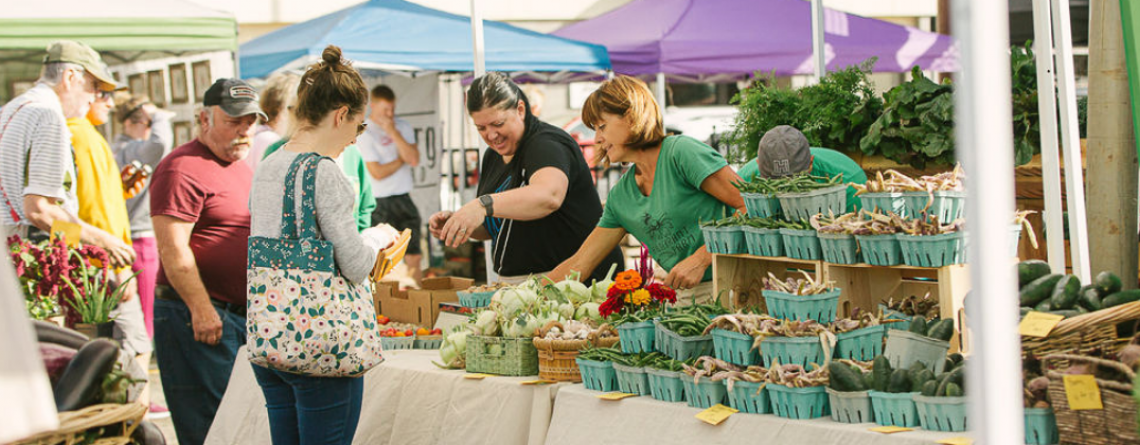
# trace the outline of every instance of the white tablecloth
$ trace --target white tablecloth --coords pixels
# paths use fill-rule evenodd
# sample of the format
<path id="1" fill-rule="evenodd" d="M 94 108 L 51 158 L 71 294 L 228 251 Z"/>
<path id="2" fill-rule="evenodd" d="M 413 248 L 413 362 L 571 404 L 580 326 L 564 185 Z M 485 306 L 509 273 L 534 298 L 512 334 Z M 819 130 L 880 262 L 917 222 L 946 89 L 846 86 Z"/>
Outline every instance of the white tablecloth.
<path id="1" fill-rule="evenodd" d="M 546 441 L 546 445 L 569 445 L 592 444 L 606 445 L 629 444 L 780 444 L 845 445 L 882 444 L 905 445 L 929 445 L 940 439 L 968 435 L 964 433 L 941 433 L 918 430 L 887 435 L 868 431 L 874 424 L 851 425 L 834 422 L 827 418 L 808 420 L 788 420 L 772 415 L 734 414 L 718 426 L 709 425 L 693 417 L 702 409 L 688 407 L 686 403 L 670 403 L 658 401 L 648 397 L 637 397 L 614 401 L 598 399 L 599 392 L 587 390 L 581 385 L 572 385 L 559 391 Z"/>
<path id="2" fill-rule="evenodd" d="M 438 361 L 438 350 L 405 350 L 385 353 L 386 362 L 366 374 L 364 398 L 360 422 L 354 440 L 354 444 L 475 444 L 498 445 L 520 444 L 543 445 L 551 418 L 555 395 L 565 384 L 531 386 L 519 384 L 538 377 L 490 377 L 483 380 L 465 380 L 463 371 L 442 370 L 431 364 L 432 359 Z M 254 377 L 243 348 L 240 352 L 227 389 L 205 444 L 271 444 L 267 413 L 262 392 Z"/>

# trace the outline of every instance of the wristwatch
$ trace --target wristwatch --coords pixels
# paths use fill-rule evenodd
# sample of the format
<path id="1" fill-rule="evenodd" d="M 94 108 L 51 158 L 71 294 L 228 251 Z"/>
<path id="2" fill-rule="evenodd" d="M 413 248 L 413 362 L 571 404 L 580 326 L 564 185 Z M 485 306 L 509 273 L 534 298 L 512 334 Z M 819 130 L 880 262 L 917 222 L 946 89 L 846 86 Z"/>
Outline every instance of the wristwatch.
<path id="1" fill-rule="evenodd" d="M 481 204 L 485 209 L 487 217 L 492 217 L 494 212 L 493 211 L 493 200 L 491 195 L 485 195 L 478 197 Z"/>

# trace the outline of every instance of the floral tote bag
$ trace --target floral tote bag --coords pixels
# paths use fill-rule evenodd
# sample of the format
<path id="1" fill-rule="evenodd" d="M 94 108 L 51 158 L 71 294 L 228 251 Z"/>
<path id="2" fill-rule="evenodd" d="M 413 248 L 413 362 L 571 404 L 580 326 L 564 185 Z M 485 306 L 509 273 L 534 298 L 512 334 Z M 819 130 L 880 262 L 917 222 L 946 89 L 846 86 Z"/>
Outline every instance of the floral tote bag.
<path id="1" fill-rule="evenodd" d="M 247 286 L 247 345 L 249 361 L 259 366 L 297 374 L 326 377 L 358 377 L 383 361 L 371 292 L 366 285 L 349 282 L 339 272 L 335 263 L 332 243 L 319 237 L 316 230 L 315 187 L 317 165 L 323 157 L 311 153 L 297 156 L 286 176 L 280 238 L 250 237 L 248 243 Z M 301 209 L 298 216 L 295 188 L 297 174 L 302 174 Z"/>

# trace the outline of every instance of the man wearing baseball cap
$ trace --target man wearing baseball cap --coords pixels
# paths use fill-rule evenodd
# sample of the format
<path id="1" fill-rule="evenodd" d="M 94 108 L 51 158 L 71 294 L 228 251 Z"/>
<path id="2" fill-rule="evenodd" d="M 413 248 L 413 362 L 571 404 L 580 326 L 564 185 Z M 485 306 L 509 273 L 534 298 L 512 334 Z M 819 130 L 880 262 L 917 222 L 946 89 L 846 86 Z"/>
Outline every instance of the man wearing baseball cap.
<path id="1" fill-rule="evenodd" d="M 853 160 L 840 152 L 826 148 L 810 147 L 807 139 L 801 131 L 788 125 L 780 125 L 766 132 L 759 143 L 756 159 L 747 163 L 737 173 L 744 181 L 750 181 L 758 174 L 764 178 L 775 178 L 805 174 L 828 178 L 842 174 L 844 182 L 862 184 L 866 183 L 866 175 L 862 168 Z M 855 212 L 861 208 L 853 187 L 847 187 L 847 212 Z"/>
<path id="2" fill-rule="evenodd" d="M 250 231 L 249 195 L 253 173 L 243 159 L 248 155 L 252 140 L 252 129 L 259 117 L 266 117 L 259 106 L 257 91 L 244 81 L 236 79 L 218 79 L 203 95 L 204 108 L 198 116 L 200 131 L 196 139 L 177 148 L 157 165 L 150 187 L 150 209 L 160 261 L 155 290 L 155 353 L 163 376 L 164 390 L 179 442 L 192 445 L 203 443 L 226 388 L 239 347 L 245 343 L 246 273 L 247 242 Z"/>

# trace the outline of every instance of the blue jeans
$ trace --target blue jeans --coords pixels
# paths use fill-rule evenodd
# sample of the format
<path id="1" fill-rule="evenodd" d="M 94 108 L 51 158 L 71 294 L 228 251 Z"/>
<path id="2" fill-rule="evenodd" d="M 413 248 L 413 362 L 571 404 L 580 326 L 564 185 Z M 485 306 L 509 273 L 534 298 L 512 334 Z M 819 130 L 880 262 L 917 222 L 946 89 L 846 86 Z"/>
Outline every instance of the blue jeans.
<path id="1" fill-rule="evenodd" d="M 195 341 L 190 312 L 184 302 L 161 299 L 156 299 L 154 307 L 155 343 L 155 353 L 161 373 L 163 391 L 173 422 L 179 443 L 183 445 L 199 445 L 203 444 L 227 387 L 239 348 L 246 343 L 245 318 L 224 310 L 214 307 L 223 323 L 223 332 L 219 343 L 213 346 Z"/>
<path id="2" fill-rule="evenodd" d="M 273 445 L 351 445 L 360 417 L 363 392 L 363 378 L 350 378 L 310 377 L 273 370 L 251 364 L 256 378 L 265 396 L 269 419 L 272 441 Z"/>

